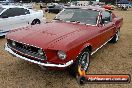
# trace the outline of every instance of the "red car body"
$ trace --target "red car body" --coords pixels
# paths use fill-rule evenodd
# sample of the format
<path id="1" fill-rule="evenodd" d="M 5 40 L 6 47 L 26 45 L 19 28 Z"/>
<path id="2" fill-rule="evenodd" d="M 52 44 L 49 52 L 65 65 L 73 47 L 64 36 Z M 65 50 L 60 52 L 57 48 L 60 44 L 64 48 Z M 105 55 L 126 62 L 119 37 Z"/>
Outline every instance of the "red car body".
<path id="1" fill-rule="evenodd" d="M 98 22 L 101 16 L 102 16 L 101 13 L 107 10 L 98 8 L 93 8 L 91 9 L 96 10 L 100 12 L 99 17 L 98 15 L 98 20 L 96 25 L 88 25 L 75 22 L 68 22 L 58 21 L 54 21 L 50 23 L 37 25 L 23 28 L 17 29 L 16 29 L 12 31 L 6 35 L 6 38 L 8 42 L 5 47 L 5 51 L 6 50 L 10 53 L 20 58 L 22 58 L 24 59 L 25 57 L 29 59 L 30 58 L 28 61 L 41 65 L 49 67 L 60 67 L 64 68 L 69 66 L 75 61 L 77 57 L 85 47 L 88 47 L 91 53 L 91 55 L 101 47 L 114 36 L 117 30 L 119 30 L 122 24 L 122 18 L 118 17 L 115 16 L 114 13 L 111 12 L 112 21 L 107 24 L 104 24 L 102 25 Z M 41 48 L 45 54 L 46 55 L 46 59 L 41 61 L 38 61 L 38 58 L 35 58 L 30 55 L 22 53 L 18 50 L 14 49 L 15 48 L 10 47 L 9 42 L 12 41 L 18 42 L 25 45 Z M 66 54 L 67 55 L 66 59 L 62 60 L 58 58 L 57 54 L 58 50 L 64 51 Z"/>

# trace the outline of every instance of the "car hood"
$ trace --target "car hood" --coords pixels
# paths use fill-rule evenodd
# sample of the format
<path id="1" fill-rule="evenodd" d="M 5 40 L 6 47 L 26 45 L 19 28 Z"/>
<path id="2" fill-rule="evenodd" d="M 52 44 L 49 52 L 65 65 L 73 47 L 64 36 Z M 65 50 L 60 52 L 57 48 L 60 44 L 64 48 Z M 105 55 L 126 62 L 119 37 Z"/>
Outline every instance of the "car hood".
<path id="1" fill-rule="evenodd" d="M 53 22 L 51 23 L 43 24 L 33 25 L 35 26 L 30 26 L 18 29 L 16 29 L 7 34 L 6 37 L 13 40 L 24 43 L 32 45 L 43 48 L 43 49 L 47 49 L 49 48 L 58 42 L 68 37 L 68 36 L 72 36 L 71 35 L 76 33 L 77 32 L 82 31 L 80 30 L 86 29 L 86 25 L 84 26 L 79 25 L 81 24 L 69 23 L 57 22 Z M 69 41 L 71 40 L 67 40 L 67 42 Z"/>

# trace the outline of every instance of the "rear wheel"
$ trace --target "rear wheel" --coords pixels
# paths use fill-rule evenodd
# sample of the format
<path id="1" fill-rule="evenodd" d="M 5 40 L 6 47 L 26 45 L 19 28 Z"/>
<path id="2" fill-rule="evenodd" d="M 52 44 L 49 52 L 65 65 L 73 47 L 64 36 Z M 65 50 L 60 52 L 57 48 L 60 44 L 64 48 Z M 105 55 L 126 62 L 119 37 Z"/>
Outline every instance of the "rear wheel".
<path id="1" fill-rule="evenodd" d="M 88 69 L 88 68 L 90 61 L 90 53 L 88 49 L 83 50 L 82 52 L 78 57 L 76 62 L 72 64 L 72 65 L 69 70 L 69 72 L 72 76 L 76 77 L 76 76 L 78 73 L 78 68 L 81 64 L 81 68 L 85 70 L 85 73 Z"/>
<path id="2" fill-rule="evenodd" d="M 111 41 L 113 43 L 117 43 L 118 39 L 119 41 L 120 35 L 120 30 L 118 30 L 114 36 Z"/>

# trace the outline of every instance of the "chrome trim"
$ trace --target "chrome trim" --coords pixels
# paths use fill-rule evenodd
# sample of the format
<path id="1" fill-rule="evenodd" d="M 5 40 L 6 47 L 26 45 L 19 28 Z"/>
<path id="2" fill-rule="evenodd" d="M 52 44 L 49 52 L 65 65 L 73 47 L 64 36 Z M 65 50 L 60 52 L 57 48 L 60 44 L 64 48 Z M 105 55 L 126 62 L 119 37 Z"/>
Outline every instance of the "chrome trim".
<path id="1" fill-rule="evenodd" d="M 30 46 L 41 49 L 43 50 L 43 49 L 37 46 L 25 43 L 24 42 L 20 42 L 16 40 L 5 37 L 5 38 L 10 40 L 13 41 L 23 44 Z"/>
<path id="2" fill-rule="evenodd" d="M 66 67 L 67 67 L 71 65 L 73 62 L 73 60 L 71 60 L 63 64 L 51 64 L 47 62 L 48 63 L 44 63 L 33 60 L 27 58 L 19 55 L 12 51 L 7 45 L 7 42 L 5 45 L 5 50 L 9 52 L 11 54 L 22 59 L 36 64 L 48 67 L 63 67 L 61 68 Z"/>
<path id="3" fill-rule="evenodd" d="M 46 59 L 45 59 L 46 61 L 47 57 L 43 49 L 39 47 L 25 43 L 21 42 L 11 39 L 8 40 L 14 41 L 18 43 L 25 44 L 23 45 L 31 46 L 37 48 L 42 49 L 44 54 L 45 54 Z M 25 55 L 35 58 L 42 60 L 40 58 L 36 57 L 26 54 Z M 17 50 L 13 48 L 14 50 L 22 54 L 24 54 L 24 53 Z M 6 39 L 8 39 L 7 37 Z"/>
<path id="4" fill-rule="evenodd" d="M 94 51 L 90 54 L 93 55 L 95 53 L 101 48 L 109 42 L 113 37 L 111 38 L 106 42 Z"/>

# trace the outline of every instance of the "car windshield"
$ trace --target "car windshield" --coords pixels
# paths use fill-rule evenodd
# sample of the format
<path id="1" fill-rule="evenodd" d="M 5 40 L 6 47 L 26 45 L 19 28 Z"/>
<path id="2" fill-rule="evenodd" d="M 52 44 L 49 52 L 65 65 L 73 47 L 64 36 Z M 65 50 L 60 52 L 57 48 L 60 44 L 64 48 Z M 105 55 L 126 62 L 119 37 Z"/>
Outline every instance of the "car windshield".
<path id="1" fill-rule="evenodd" d="M 56 20 L 68 21 L 73 22 L 78 22 L 86 24 L 96 25 L 98 16 L 99 14 L 99 12 L 94 10 L 84 9 L 65 9 L 65 10 L 58 14 L 55 19 Z"/>
<path id="2" fill-rule="evenodd" d="M 0 8 L 0 14 L 4 9 L 5 8 Z"/>

